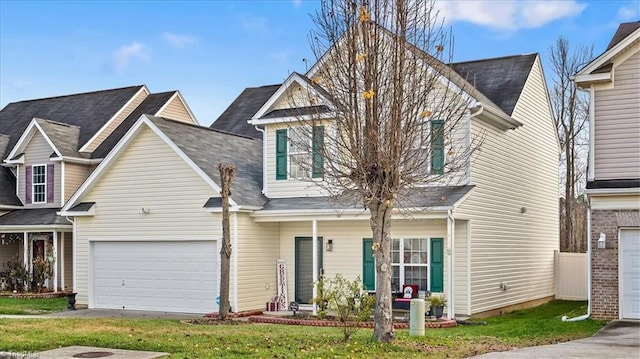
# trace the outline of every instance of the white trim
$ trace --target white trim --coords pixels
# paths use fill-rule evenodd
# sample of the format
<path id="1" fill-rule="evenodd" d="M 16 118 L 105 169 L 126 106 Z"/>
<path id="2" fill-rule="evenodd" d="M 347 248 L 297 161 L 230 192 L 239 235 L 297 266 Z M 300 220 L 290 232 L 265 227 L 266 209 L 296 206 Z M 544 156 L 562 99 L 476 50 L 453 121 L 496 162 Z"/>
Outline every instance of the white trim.
<path id="1" fill-rule="evenodd" d="M 576 78 L 576 82 L 578 81 L 578 77 L 582 75 L 589 74 L 603 65 L 621 52 L 629 46 L 631 46 L 636 40 L 640 39 L 640 27 L 628 35 L 611 48 L 599 56 L 577 73 Z"/>
<path id="2" fill-rule="evenodd" d="M 259 210 L 263 207 L 251 206 L 231 206 L 230 208 L 230 212 L 253 212 L 257 210 Z M 203 207 L 204 211 L 208 213 L 222 213 L 222 207 Z"/>
<path id="3" fill-rule="evenodd" d="M 60 207 L 64 206 L 65 200 L 65 163 L 61 161 L 60 172 L 60 178 L 61 176 L 60 183 L 61 188 L 60 193 Z M 54 184 L 55 186 L 55 181 Z"/>
<path id="4" fill-rule="evenodd" d="M 232 296 L 234 312 L 238 312 L 238 252 L 239 248 L 238 231 L 238 221 L 237 212 L 233 212 L 231 217 L 233 222 L 232 233 L 232 250 L 233 264 L 232 268 L 233 272 L 233 291 Z M 217 282 L 220 282 L 220 278 L 218 278 Z M 218 288 L 218 295 L 220 292 Z"/>
<path id="5" fill-rule="evenodd" d="M 472 249 L 471 240 L 472 239 L 471 234 L 471 229 L 472 221 L 467 219 L 466 223 L 466 227 L 467 235 L 466 233 L 467 247 L 467 256 L 466 260 L 467 268 L 466 275 L 467 279 L 466 288 L 467 296 L 466 300 L 467 304 L 467 313 L 464 314 L 471 316 L 472 311 L 471 304 L 472 306 L 471 295 L 471 258 L 472 254 L 471 253 Z"/>
<path id="6" fill-rule="evenodd" d="M 14 165 L 24 164 L 25 162 L 25 155 L 24 153 L 20 153 L 17 159 L 13 160 L 9 157 L 2 162 L 4 162 L 3 165 L 5 167 L 15 167 Z"/>
<path id="7" fill-rule="evenodd" d="M 313 218 L 312 223 L 312 281 L 313 285 L 312 290 L 312 298 L 317 298 L 318 268 L 319 261 L 318 254 L 318 243 L 317 224 L 317 220 Z M 317 315 L 317 304 L 315 299 L 312 304 L 312 313 L 314 316 Z"/>
<path id="8" fill-rule="evenodd" d="M 194 124 L 199 126 L 200 124 L 195 115 L 189 107 L 187 103 L 184 99 L 179 90 L 176 90 L 169 100 L 167 100 L 163 106 L 153 115 L 162 117 L 159 114 L 165 110 L 168 106 L 176 97 L 179 99 L 189 115 L 190 116 L 193 123 Z"/>
<path id="9" fill-rule="evenodd" d="M 54 293 L 58 292 L 58 263 L 59 265 L 58 256 L 58 231 L 53 231 L 53 254 L 54 260 L 53 277 Z M 46 244 L 45 246 L 45 253 L 46 251 Z M 45 255 L 46 257 L 46 252 Z"/>
<path id="10" fill-rule="evenodd" d="M 301 77 L 305 75 L 303 75 L 293 72 L 270 98 L 263 105 L 252 117 L 249 123 L 255 125 L 260 123 L 253 123 L 254 120 L 258 120 L 260 117 L 264 116 L 267 112 L 282 96 L 291 85 L 294 81 L 302 87 L 312 92 L 312 94 L 321 98 L 326 106 L 328 106 L 331 110 L 335 110 L 334 105 L 325 97 L 321 94 L 312 86 L 306 80 Z"/>
<path id="11" fill-rule="evenodd" d="M 311 115 L 291 116 L 263 119 L 253 119 L 248 121 L 248 123 L 255 126 L 257 125 L 278 124 L 296 122 L 302 122 L 316 120 L 321 120 L 334 119 L 336 115 L 332 112 L 328 113 L 318 114 Z"/>
<path id="12" fill-rule="evenodd" d="M 26 180 L 25 183 L 25 190 L 31 190 L 31 204 L 44 204 L 48 203 L 47 192 L 48 192 L 47 183 L 48 178 L 47 177 L 47 164 L 33 164 L 28 166 L 32 167 L 31 168 L 31 188 L 29 189 L 26 188 Z M 44 167 L 44 184 L 38 183 L 36 184 L 33 179 L 35 174 L 33 169 L 36 167 Z M 35 201 L 35 185 L 44 185 L 44 201 Z"/>
<path id="13" fill-rule="evenodd" d="M 83 217 L 94 216 L 95 214 L 95 204 L 94 204 L 86 211 L 69 211 L 71 210 L 66 211 L 62 211 L 62 210 L 56 213 L 56 214 L 60 216 L 75 217 Z"/>
<path id="14" fill-rule="evenodd" d="M 21 163 L 14 161 L 9 162 L 12 158 L 20 154 L 27 145 L 31 140 L 35 134 L 34 128 L 38 130 L 51 148 L 56 154 L 56 155 L 60 157 L 62 156 L 60 152 L 53 143 L 46 133 L 41 127 L 38 123 L 38 120 L 47 121 L 47 120 L 42 119 L 34 117 L 29 124 L 26 130 L 22 134 L 13 148 L 10 153 L 6 156 L 7 160 L 2 161 L 8 163 Z M 22 163 L 24 163 L 24 159 Z"/>
<path id="15" fill-rule="evenodd" d="M 70 219 L 66 218 L 71 221 L 72 225 L 72 292 L 76 292 L 77 290 L 77 233 L 77 228 L 76 219 L 74 218 Z"/>
<path id="16" fill-rule="evenodd" d="M 447 217 L 447 254 L 448 280 L 447 282 L 448 302 L 447 319 L 451 319 L 455 317 L 454 277 L 455 245 L 455 222 L 452 211 L 450 210 Z"/>
<path id="17" fill-rule="evenodd" d="M 4 205 L 0 204 L 0 209 L 6 209 L 10 210 L 17 209 L 22 209 L 26 208 L 22 206 Z"/>
<path id="18" fill-rule="evenodd" d="M 23 264 L 26 270 L 27 269 L 28 269 L 29 244 L 28 239 L 28 232 L 24 230 L 23 235 Z"/>
<path id="19" fill-rule="evenodd" d="M 103 159 L 99 158 L 95 159 L 84 158 L 69 156 L 63 156 L 61 157 L 54 157 L 50 158 L 50 161 L 55 162 L 65 162 L 79 164 L 99 164 Z"/>
<path id="20" fill-rule="evenodd" d="M 605 82 L 610 82 L 613 78 L 612 79 L 613 68 L 612 70 L 604 73 L 588 74 L 578 75 L 574 76 L 574 80 L 577 85 L 582 88 L 581 85 Z"/>
<path id="21" fill-rule="evenodd" d="M 143 92 L 147 93 L 146 94 L 145 99 L 151 92 L 147 89 L 146 85 L 142 85 L 140 89 L 115 113 L 87 142 L 79 149 L 79 152 L 88 152 L 87 149 L 105 129 L 109 127 L 122 112 Z"/>
<path id="22" fill-rule="evenodd" d="M 600 195 L 607 196 L 620 196 L 636 194 L 640 193 L 640 187 L 634 187 L 632 188 L 609 188 L 589 189 L 585 189 L 586 194 L 591 197 L 596 197 Z"/>
<path id="23" fill-rule="evenodd" d="M 9 233 L 18 231 L 39 232 L 46 232 L 51 231 L 55 229 L 67 230 L 73 227 L 69 224 L 70 225 L 58 224 L 52 225 L 3 225 L 0 230 L 0 233 Z"/>
<path id="24" fill-rule="evenodd" d="M 213 188 L 217 193 L 221 193 L 221 188 L 172 141 L 145 115 L 142 115 L 91 174 L 83 183 L 67 203 L 61 210 L 62 214 L 66 212 L 92 187 L 94 182 L 106 171 L 111 163 L 119 158 L 120 153 L 126 146 L 137 134 L 141 129 L 143 124 L 149 128 L 162 140 L 199 175 L 203 178 L 203 180 Z M 230 206 L 238 206 L 238 204 L 230 198 Z"/>
<path id="25" fill-rule="evenodd" d="M 61 237 L 60 254 L 60 270 L 61 268 L 60 279 L 61 287 L 64 291 L 66 290 L 65 283 L 65 258 L 64 254 L 65 248 L 65 242 L 66 236 L 65 232 L 61 232 L 62 238 Z"/>

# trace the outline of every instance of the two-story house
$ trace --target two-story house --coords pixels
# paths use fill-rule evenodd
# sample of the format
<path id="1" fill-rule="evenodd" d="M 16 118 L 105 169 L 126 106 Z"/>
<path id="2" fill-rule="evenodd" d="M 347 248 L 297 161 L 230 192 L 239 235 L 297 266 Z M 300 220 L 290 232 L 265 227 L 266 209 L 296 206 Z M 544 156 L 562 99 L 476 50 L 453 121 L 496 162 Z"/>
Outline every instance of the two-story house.
<path id="1" fill-rule="evenodd" d="M 590 304 L 590 314 L 597 319 L 640 319 L 640 21 L 620 24 L 605 51 L 575 75 L 576 84 L 590 93 L 590 143 L 586 193 L 589 199 L 588 235 Z"/>
<path id="2" fill-rule="evenodd" d="M 321 85 L 312 81 L 314 67 L 306 74 L 292 73 L 283 84 L 245 89 L 209 129 L 153 116 L 142 115 L 59 212 L 74 219 L 77 301 L 90 307 L 191 312 L 216 311 L 219 282 L 219 249 L 221 234 L 221 207 L 219 175 L 216 167 L 219 162 L 234 162 L 238 168 L 231 195 L 231 305 L 234 312 L 260 309 L 277 294 L 282 302 L 309 303 L 313 295 L 313 284 L 322 272 L 330 278 L 338 272 L 351 279 L 359 275 L 369 290 L 376 288 L 368 210 L 358 203 L 338 203 L 318 185 L 323 176 L 301 176 L 300 157 L 305 157 L 324 171 L 323 162 L 309 152 L 292 145 L 300 115 L 314 106 L 323 111 L 332 107 L 330 103 L 292 103 L 291 98 L 321 97 Z M 393 282 L 398 288 L 404 284 L 418 285 L 418 291 L 445 293 L 449 299 L 448 316 L 479 314 L 516 306 L 530 305 L 551 299 L 554 294 L 554 251 L 558 249 L 558 145 L 539 55 L 531 54 L 451 64 L 446 75 L 467 92 L 468 106 L 459 133 L 463 136 L 483 136 L 482 150 L 464 166 L 460 180 L 454 185 L 429 187 L 413 198 L 411 214 L 393 214 Z M 331 110 L 325 112 L 324 126 L 331 127 Z M 324 140 L 318 128 L 316 141 Z M 307 97 L 307 91 L 320 92 Z"/>
<path id="3" fill-rule="evenodd" d="M 73 228 L 71 220 L 57 214 L 60 209 L 137 119 L 144 113 L 166 116 L 190 123 L 197 122 L 179 92 L 175 91 L 152 94 L 144 85 L 122 88 L 9 103 L 0 112 L 0 153 L 2 160 L 0 176 L 0 269 L 12 257 L 17 256 L 30 269 L 35 257 L 47 257 L 55 263 L 49 285 L 54 290 L 73 288 L 74 249 Z"/>

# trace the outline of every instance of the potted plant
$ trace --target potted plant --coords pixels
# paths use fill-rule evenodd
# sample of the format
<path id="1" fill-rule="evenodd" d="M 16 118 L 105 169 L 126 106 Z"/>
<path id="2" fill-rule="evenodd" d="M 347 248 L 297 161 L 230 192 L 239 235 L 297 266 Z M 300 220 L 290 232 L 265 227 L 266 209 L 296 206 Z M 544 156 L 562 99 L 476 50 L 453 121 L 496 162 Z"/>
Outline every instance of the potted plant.
<path id="1" fill-rule="evenodd" d="M 430 304 L 430 307 L 433 311 L 434 316 L 435 315 L 436 319 L 440 319 L 442 317 L 443 313 L 443 309 L 447 304 L 447 300 L 445 296 L 441 295 L 434 294 L 427 298 Z"/>

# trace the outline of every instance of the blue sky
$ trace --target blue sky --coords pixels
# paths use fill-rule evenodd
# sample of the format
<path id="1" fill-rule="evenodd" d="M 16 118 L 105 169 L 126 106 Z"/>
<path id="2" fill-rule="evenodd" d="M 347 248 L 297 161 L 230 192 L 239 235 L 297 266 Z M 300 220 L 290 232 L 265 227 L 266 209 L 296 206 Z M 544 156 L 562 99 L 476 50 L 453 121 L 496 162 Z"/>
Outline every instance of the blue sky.
<path id="1" fill-rule="evenodd" d="M 307 36 L 314 25 L 309 15 L 320 7 L 317 1 L 284 0 L 278 1 L 28 1 L 0 0 L 0 107 L 15 101 L 135 85 L 146 84 L 153 93 L 179 89 L 202 125 L 210 125 L 244 88 L 281 83 L 291 71 L 305 72 L 307 66 L 303 59 L 313 60 Z M 600 1 L 555 1 L 481 0 L 459 1 L 449 0 L 437 4 L 454 34 L 454 61 L 461 61 L 538 52 L 546 59 L 550 47 L 560 35 L 567 37 L 572 45 L 593 45 L 596 55 L 604 51 L 618 23 L 639 20 L 640 0 Z"/>

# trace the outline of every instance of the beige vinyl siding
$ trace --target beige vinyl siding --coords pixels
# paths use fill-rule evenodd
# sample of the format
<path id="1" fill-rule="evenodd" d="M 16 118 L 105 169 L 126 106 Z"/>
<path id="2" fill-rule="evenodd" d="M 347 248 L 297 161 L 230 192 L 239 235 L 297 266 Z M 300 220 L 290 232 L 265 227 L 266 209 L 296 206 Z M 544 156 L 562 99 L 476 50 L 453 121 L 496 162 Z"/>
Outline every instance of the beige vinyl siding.
<path id="1" fill-rule="evenodd" d="M 277 294 L 276 260 L 280 258 L 279 253 L 280 249 L 279 240 L 279 223 L 254 223 L 247 213 L 237 213 L 238 246 L 231 249 L 237 252 L 238 264 L 238 307 L 232 309 L 235 311 L 264 310 L 266 302 Z"/>
<path id="2" fill-rule="evenodd" d="M 360 221 L 343 220 L 339 221 L 317 221 L 317 235 L 323 238 L 323 267 L 327 278 L 332 278 L 339 272 L 348 279 L 353 280 L 358 276 L 362 277 L 363 263 L 362 253 L 363 249 L 363 238 L 372 238 L 372 234 L 367 217 Z M 306 222 L 282 222 L 280 228 L 280 258 L 285 259 L 287 264 L 287 273 L 288 297 L 290 301 L 294 299 L 295 287 L 295 237 L 312 237 L 312 221 Z M 391 238 L 443 238 L 446 247 L 446 220 L 393 220 L 391 234 Z M 447 264 L 449 259 L 445 249 L 444 278 L 444 286 L 447 287 Z M 333 251 L 327 253 L 325 244 L 328 239 L 333 239 Z M 422 292 L 426 288 L 420 288 Z"/>
<path id="3" fill-rule="evenodd" d="M 462 315 L 470 315 L 469 300 L 469 264 L 468 249 L 469 221 L 460 220 L 456 220 L 454 235 L 455 239 L 453 247 L 454 259 L 454 306 L 455 314 Z M 446 246 L 446 238 L 445 243 Z"/>
<path id="4" fill-rule="evenodd" d="M 308 91 L 295 81 L 284 93 L 280 98 L 276 100 L 269 110 L 270 111 L 280 109 L 285 109 L 310 106 Z M 319 104 L 319 98 L 316 104 Z"/>
<path id="5" fill-rule="evenodd" d="M 176 93 L 165 106 L 162 110 L 155 115 L 179 121 L 189 123 L 195 123 L 195 121 L 180 98 Z"/>
<path id="6" fill-rule="evenodd" d="M 93 152 L 123 121 L 125 119 L 136 109 L 149 94 L 147 90 L 144 88 L 138 92 L 120 112 L 100 129 L 95 138 L 91 139 L 87 144 L 80 144 L 81 147 L 88 146 L 83 150 L 86 152 Z"/>
<path id="7" fill-rule="evenodd" d="M 24 165 L 19 165 L 20 174 L 18 177 L 18 196 L 25 205 L 25 208 L 51 208 L 60 207 L 61 183 L 61 167 L 59 162 L 51 162 L 50 157 L 54 151 L 46 140 L 39 131 L 36 131 L 24 150 L 25 156 L 25 161 Z M 54 197 L 53 202 L 48 203 L 30 204 L 25 204 L 26 167 L 34 165 L 46 165 L 54 163 Z"/>
<path id="8" fill-rule="evenodd" d="M 290 178 L 282 180 L 276 180 L 276 131 L 280 129 L 286 129 L 290 126 L 286 124 L 268 125 L 266 129 L 267 141 L 267 149 L 266 164 L 263 170 L 266 170 L 267 178 L 267 182 L 266 195 L 272 198 L 281 198 L 311 196 L 319 196 L 327 193 L 316 184 L 319 179 L 315 180 L 311 179 L 296 179 Z M 291 162 L 288 157 L 287 159 L 287 171 Z M 325 127 L 325 132 L 328 130 Z"/>
<path id="9" fill-rule="evenodd" d="M 471 314 L 554 295 L 554 250 L 559 249 L 558 218 L 558 145 L 538 57 L 513 113 L 513 117 L 525 125 L 515 130 L 501 131 L 477 121 L 473 125 L 474 133 L 485 133 L 485 139 L 480 152 L 472 163 L 471 183 L 477 186 L 456 212 L 456 216 L 471 219 Z M 508 285 L 510 289 L 503 293 L 499 287 L 501 282 Z M 520 213 L 523 206 L 527 213 Z"/>
<path id="10" fill-rule="evenodd" d="M 640 178 L 640 46 L 635 46 L 635 53 L 623 62 L 616 65 L 613 71 L 614 81 L 612 89 L 595 89 L 595 132 L 594 136 L 595 146 L 595 180 L 620 179 L 631 179 Z"/>
<path id="11" fill-rule="evenodd" d="M 82 304 L 88 304 L 89 240 L 141 240 L 158 241 L 219 240 L 221 236 L 221 225 L 220 214 L 209 214 L 202 208 L 207 199 L 219 195 L 161 139 L 149 128 L 145 127 L 133 138 L 131 143 L 110 166 L 81 200 L 85 202 L 96 202 L 94 217 L 76 217 L 77 283 L 78 301 Z M 142 207 L 149 208 L 150 214 L 140 214 Z"/>
<path id="12" fill-rule="evenodd" d="M 64 175 L 65 181 L 64 188 L 65 194 L 64 192 L 63 202 L 66 202 L 75 192 L 85 180 L 86 180 L 90 173 L 90 168 L 88 165 L 78 164 L 66 162 L 64 165 Z"/>

